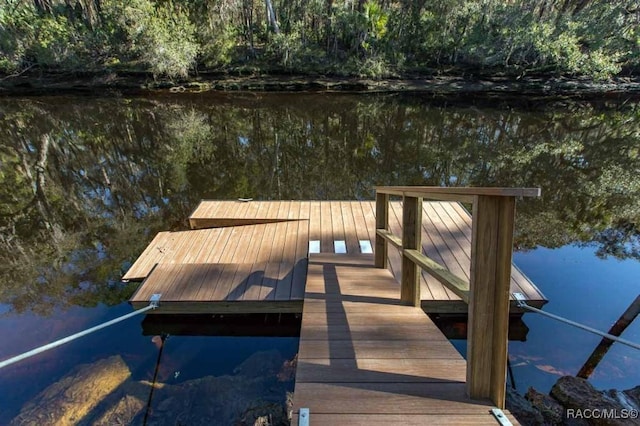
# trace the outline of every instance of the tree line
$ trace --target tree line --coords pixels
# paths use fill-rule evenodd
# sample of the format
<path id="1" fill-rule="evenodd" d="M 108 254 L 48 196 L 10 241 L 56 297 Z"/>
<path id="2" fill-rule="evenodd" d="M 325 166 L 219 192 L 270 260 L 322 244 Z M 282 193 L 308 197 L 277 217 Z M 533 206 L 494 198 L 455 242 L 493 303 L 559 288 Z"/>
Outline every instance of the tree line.
<path id="1" fill-rule="evenodd" d="M 605 79 L 613 76 L 637 74 L 640 64 L 640 8 L 636 0 L 400 0 L 9 0 L 0 0 L 0 73 L 13 75 L 32 68 L 63 72 L 146 71 L 157 77 L 184 78 L 206 71 L 240 73 L 291 73 L 370 77 L 391 77 L 443 73 L 527 75 L 535 74 L 577 76 Z"/>

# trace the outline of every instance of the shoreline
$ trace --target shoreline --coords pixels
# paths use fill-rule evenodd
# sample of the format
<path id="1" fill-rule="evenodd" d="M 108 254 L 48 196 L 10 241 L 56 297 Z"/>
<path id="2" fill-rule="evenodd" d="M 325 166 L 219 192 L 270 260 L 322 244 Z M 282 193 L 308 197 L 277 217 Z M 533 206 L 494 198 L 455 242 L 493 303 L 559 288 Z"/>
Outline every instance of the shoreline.
<path id="1" fill-rule="evenodd" d="M 147 73 L 106 73 L 102 72 L 62 73 L 32 73 L 15 76 L 0 77 L 0 96 L 21 96 L 63 94 L 113 94 L 148 95 L 166 93 L 241 92 L 327 92 L 350 93 L 416 93 L 438 96 L 452 95 L 457 96 L 506 97 L 518 96 L 548 98 L 573 98 L 577 99 L 611 97 L 640 97 L 640 77 L 618 78 L 601 82 L 583 78 L 533 76 L 529 77 L 475 76 L 448 75 L 385 79 L 300 75 L 265 75 L 235 76 L 207 73 L 203 73 L 185 80 L 175 81 L 164 79 L 155 80 Z"/>

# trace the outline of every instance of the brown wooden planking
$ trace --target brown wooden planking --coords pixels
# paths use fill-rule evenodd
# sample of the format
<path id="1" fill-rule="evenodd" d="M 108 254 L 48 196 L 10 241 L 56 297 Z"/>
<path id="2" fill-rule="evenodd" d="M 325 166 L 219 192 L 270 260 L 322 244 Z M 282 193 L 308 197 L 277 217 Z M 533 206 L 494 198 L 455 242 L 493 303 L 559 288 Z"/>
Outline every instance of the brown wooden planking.
<path id="1" fill-rule="evenodd" d="M 401 237 L 402 234 L 401 229 L 402 217 L 400 208 L 396 208 L 397 202 L 391 202 L 389 208 L 388 218 L 389 230 L 394 234 Z M 398 249 L 390 247 L 388 250 L 388 260 L 390 269 L 398 281 L 401 279 L 401 273 L 402 257 Z"/>
<path id="2" fill-rule="evenodd" d="M 329 201 L 320 201 L 321 221 L 321 252 L 328 253 L 332 253 L 334 252 L 332 220 L 331 205 Z"/>
<path id="3" fill-rule="evenodd" d="M 359 360 L 368 359 L 436 359 L 441 358 L 453 360 L 463 359 L 448 341 L 443 340 L 437 335 L 436 339 L 412 341 L 409 346 L 405 341 L 363 340 L 309 340 L 299 349 L 298 360 L 322 358 L 332 359 L 351 358 L 355 357 Z M 309 306 L 305 305 L 304 309 L 305 315 Z M 406 310 L 405 306 L 401 307 Z"/>
<path id="4" fill-rule="evenodd" d="M 284 223 L 286 225 L 285 230 L 285 237 L 291 237 L 290 241 L 286 241 L 283 248 L 283 255 L 277 279 L 278 279 L 275 291 L 275 300 L 290 300 L 293 282 L 293 277 L 295 261 L 299 258 L 296 256 L 299 237 L 305 233 L 300 231 L 301 221 L 297 220 L 300 215 L 301 201 L 290 201 L 289 206 L 288 217 L 289 221 Z"/>
<path id="5" fill-rule="evenodd" d="M 528 299 L 540 301 L 544 301 L 546 300 L 544 296 L 531 280 L 520 271 L 515 264 L 512 264 L 512 286 L 515 280 L 518 287 Z M 471 226 L 471 218 L 468 211 L 459 203 L 445 203 L 444 206 L 447 210 L 451 212 L 451 216 L 455 218 L 454 212 L 457 214 L 460 221 L 455 221 L 462 229 L 469 242 L 468 251 L 470 256 Z"/>
<path id="6" fill-rule="evenodd" d="M 267 275 L 267 269 L 269 266 L 269 261 L 275 238 L 275 228 L 271 226 L 263 232 L 262 242 L 260 245 L 257 258 L 259 262 L 264 262 L 262 269 L 263 272 L 259 286 L 259 292 L 256 298 L 259 300 L 266 300 L 270 298 L 273 300 L 272 293 L 274 289 L 269 285 L 271 282 Z M 277 216 L 280 205 L 274 202 L 268 202 L 269 206 L 267 216 L 272 217 Z M 256 287 L 258 283 L 254 281 L 252 288 Z"/>
<path id="7" fill-rule="evenodd" d="M 296 382 L 294 394 L 294 409 L 296 413 L 300 407 L 308 407 L 311 413 L 318 413 L 417 414 L 446 414 L 451 416 L 488 413 L 492 406 L 489 401 L 474 401 L 465 396 L 465 383 L 394 383 L 304 383 Z"/>
<path id="8" fill-rule="evenodd" d="M 323 251 L 334 252 L 333 240 L 345 239 L 348 253 L 357 248 L 358 240 L 367 239 L 374 245 L 373 231 L 375 218 L 374 203 L 369 201 L 359 202 L 293 202 L 301 206 L 283 212 L 281 202 L 247 202 L 228 201 L 222 202 L 202 201 L 192 216 L 196 219 L 211 214 L 219 215 L 232 220 L 257 220 L 262 217 L 271 220 L 290 220 L 310 218 L 305 227 L 300 223 L 282 222 L 281 229 L 286 226 L 284 234 L 295 233 L 297 237 L 295 244 L 295 259 L 301 259 L 292 266 L 282 262 L 277 263 L 278 274 L 271 273 L 277 266 L 265 264 L 263 260 L 269 260 L 272 254 L 270 246 L 269 257 L 255 261 L 247 279 L 236 280 L 234 275 L 232 281 L 244 288 L 232 288 L 228 297 L 238 297 L 242 300 L 260 299 L 266 294 L 272 297 L 283 297 L 286 292 L 292 298 L 293 292 L 284 286 L 278 287 L 282 282 L 278 277 L 286 276 L 286 272 L 293 268 L 292 286 L 295 277 L 304 277 L 308 244 L 301 229 L 307 230 L 307 240 L 320 239 Z M 243 263 L 245 257 L 256 257 L 255 252 L 245 247 L 262 245 L 265 235 L 255 231 L 248 236 L 248 242 L 227 246 L 236 238 L 225 228 L 204 230 L 202 234 L 162 233 L 155 237 L 162 240 L 162 253 L 151 243 L 124 278 L 129 278 L 143 267 L 150 271 L 157 262 L 165 260 L 176 263 L 203 263 L 220 261 L 222 253 L 233 254 L 233 263 Z M 457 235 L 456 241 L 448 240 L 450 244 L 457 243 L 459 248 L 455 250 L 457 263 L 464 262 L 469 253 L 470 217 L 459 203 L 429 203 L 432 212 L 437 214 L 435 221 L 441 223 L 440 231 Z M 423 306 L 436 306 L 437 311 L 446 313 L 446 304 L 458 302 L 457 297 L 424 271 L 422 283 Z M 517 268 L 513 268 L 511 280 L 513 289 L 518 290 L 537 302 L 544 303 L 544 297 L 539 291 Z M 396 222 L 395 231 L 400 232 L 399 214 L 401 214 L 400 203 L 392 202 L 390 222 Z M 256 278 L 260 279 L 258 296 L 246 297 L 246 291 L 249 287 L 255 290 Z M 397 266 L 401 258 L 397 250 L 391 249 L 388 254 L 395 259 L 395 272 L 399 275 Z M 304 278 L 297 278 L 297 299 L 302 296 Z M 423 247 L 427 253 L 433 245 L 425 243 L 430 237 L 426 231 L 423 235 Z M 448 247 L 446 239 L 438 234 L 443 245 Z M 238 268 L 235 275 L 248 273 Z M 264 275 L 269 266 L 272 277 Z M 432 227 L 425 219 L 424 228 Z M 304 251 L 304 257 L 297 255 L 300 250 Z M 455 306 L 456 311 L 464 309 Z M 286 247 L 289 253 L 293 248 Z M 262 288 L 263 280 L 267 287 Z M 423 210 L 429 210 L 426 204 Z"/>
<path id="9" fill-rule="evenodd" d="M 375 209 L 375 202 L 371 201 L 361 201 L 360 204 L 362 209 L 367 231 L 369 235 L 369 239 L 371 242 L 373 249 L 375 246 L 375 242 L 376 236 L 375 232 L 376 228 Z"/>
<path id="10" fill-rule="evenodd" d="M 241 240 L 237 249 L 237 254 L 234 260 L 239 263 L 246 263 L 251 262 L 255 258 L 249 255 L 253 246 L 257 247 L 256 240 L 261 238 L 261 227 L 252 225 L 250 233 Z M 237 284 L 232 288 L 227 296 L 227 300 L 239 301 L 243 299 L 247 286 L 249 277 L 253 271 L 254 264 L 250 263 L 246 268 L 238 268 L 233 280 Z M 263 204 L 258 205 L 246 203 L 252 205 L 245 214 L 245 218 L 254 218 L 259 217 L 259 209 Z"/>
<path id="11" fill-rule="evenodd" d="M 437 280 L 425 271 L 423 271 L 422 276 L 424 284 L 427 288 L 431 295 L 431 299 L 438 300 L 451 300 L 453 296 L 451 292 Z M 425 221 L 423 224 L 423 237 L 424 235 L 422 246 L 422 252 L 435 261 L 443 265 L 445 265 L 436 246 L 434 243 L 432 233 L 428 231 Z M 422 298 L 425 299 L 424 295 Z"/>
<path id="12" fill-rule="evenodd" d="M 302 301 L 298 300 L 290 301 L 250 301 L 239 303 L 236 301 L 176 301 L 169 303 L 161 304 L 159 308 L 153 310 L 153 313 L 162 314 L 241 314 L 264 313 L 296 313 L 298 314 L 302 312 Z M 134 309 L 138 309 L 143 308 L 149 305 L 149 301 L 130 301 Z"/>
<path id="13" fill-rule="evenodd" d="M 371 238 L 369 234 L 366 218 L 363 209 L 362 202 L 352 202 L 351 205 L 351 210 L 353 217 L 356 237 L 358 246 L 360 241 L 370 241 L 372 249 L 375 245 L 374 238 Z M 356 252 L 360 252 L 359 247 Z M 375 229 L 371 229 L 375 232 Z"/>
<path id="14" fill-rule="evenodd" d="M 222 274 L 218 279 L 218 285 L 208 288 L 208 292 L 202 300 L 228 300 L 229 295 L 234 288 L 240 283 L 235 281 L 236 274 L 237 270 L 245 265 L 237 263 L 226 263 Z"/>
<path id="15" fill-rule="evenodd" d="M 459 256 L 458 261 L 465 270 L 470 270 L 470 246 L 471 244 L 470 233 L 465 232 L 460 226 L 460 220 L 455 220 L 451 215 L 452 211 L 445 208 L 446 204 L 438 203 L 431 206 L 440 219 L 446 224 L 446 228 L 449 233 L 455 234 L 455 238 L 460 250 L 466 257 Z M 520 284 L 519 280 L 516 280 L 512 271 L 511 278 L 511 292 L 527 293 Z"/>
<path id="16" fill-rule="evenodd" d="M 290 299 L 295 300 L 302 300 L 304 297 L 305 285 L 307 270 L 307 262 L 309 243 L 309 220 L 298 220 L 298 229 L 295 253 L 295 262 L 293 266 Z M 310 203 L 306 201 L 300 203 L 299 212 L 299 217 L 309 217 Z"/>
<path id="17" fill-rule="evenodd" d="M 427 425 L 450 426 L 474 426 L 478 425 L 495 426 L 498 424 L 495 418 L 488 411 L 483 414 L 460 414 L 453 416 L 446 414 L 371 414 L 364 413 L 350 414 L 335 414 L 315 413 L 310 416 L 312 424 L 320 426 L 324 425 L 375 426 L 401 425 L 406 426 L 423 426 Z M 505 413 L 513 425 L 519 424 L 510 413 L 506 412 Z M 291 424 L 295 426 L 299 425 L 297 416 L 295 414 Z"/>
<path id="18" fill-rule="evenodd" d="M 339 240 L 341 241 L 345 241 L 345 245 L 346 243 L 345 230 L 343 214 L 341 210 L 340 202 L 336 201 L 330 201 L 332 220 L 332 246 L 334 246 L 334 253 L 335 249 L 334 243 Z"/>
<path id="19" fill-rule="evenodd" d="M 353 215 L 353 206 L 355 203 L 351 202 L 341 201 L 339 203 L 340 209 L 344 230 L 344 237 L 346 252 L 350 254 L 357 254 L 361 252 L 358 241 L 355 222 Z"/>
<path id="20" fill-rule="evenodd" d="M 456 416 L 464 414 L 490 417 L 487 403 L 469 400 L 466 395 L 466 363 L 427 316 L 418 308 L 410 306 L 398 306 L 390 294 L 397 294 L 397 284 L 389 270 L 365 268 L 373 263 L 373 256 L 353 256 L 338 254 L 310 255 L 300 340 L 300 357 L 298 362 L 294 395 L 294 412 L 299 412 L 300 407 L 309 408 L 312 422 L 319 425 L 316 414 L 420 414 Z M 413 349 L 407 352 L 419 356 L 415 359 L 407 356 L 385 355 L 400 346 Z M 379 358 L 363 357 L 361 341 L 376 349 Z M 356 306 L 360 301 L 368 306 L 366 310 Z"/>
<path id="21" fill-rule="evenodd" d="M 273 229 L 274 234 L 268 262 L 265 271 L 265 276 L 263 279 L 263 287 L 261 291 L 261 298 L 265 300 L 277 300 L 277 288 L 278 284 L 283 277 L 280 274 L 280 270 L 284 271 L 286 267 L 283 263 L 284 257 L 285 243 L 288 236 L 286 232 L 287 226 L 290 222 L 279 222 Z M 290 209 L 291 201 L 283 201 L 279 203 L 278 217 L 287 217 Z M 283 296 L 284 291 L 281 291 L 281 296 Z"/>
<path id="22" fill-rule="evenodd" d="M 262 279 L 266 265 L 259 259 L 258 255 L 262 246 L 262 242 L 264 238 L 265 233 L 256 227 L 256 231 L 252 236 L 251 243 L 244 255 L 243 261 L 247 262 L 253 259 L 258 259 L 258 261 L 254 261 L 251 269 L 244 283 L 242 294 L 240 299 L 244 301 L 260 300 L 260 290 Z M 265 216 L 268 214 L 270 205 L 269 203 L 259 203 L 256 212 L 256 217 Z"/>
<path id="23" fill-rule="evenodd" d="M 172 233 L 167 231 L 163 232 L 160 232 L 156 235 L 136 261 L 127 272 L 122 279 L 126 281 L 131 280 L 139 280 L 143 279 L 147 276 L 154 266 L 163 256 Z"/>
<path id="24" fill-rule="evenodd" d="M 353 367 L 353 359 L 323 358 L 298 360 L 296 376 L 296 383 L 314 382 L 319 383 L 354 383 L 383 382 L 404 383 L 465 382 L 466 372 L 466 361 L 462 359 L 447 359 L 443 357 L 426 359 L 391 359 L 387 358 L 377 359 L 364 359 L 357 357 L 357 368 Z"/>
<path id="25" fill-rule="evenodd" d="M 222 228 L 219 232 L 214 244 L 210 246 L 208 252 L 202 253 L 203 257 L 203 263 L 211 265 L 199 278 L 196 282 L 197 285 L 191 291 L 192 296 L 190 300 L 200 301 L 205 300 L 214 292 L 224 274 L 225 266 L 223 262 L 228 261 L 224 256 L 228 250 L 230 241 L 233 242 L 234 228 Z"/>
<path id="26" fill-rule="evenodd" d="M 309 240 L 322 241 L 322 231 L 321 202 L 310 201 L 309 204 L 309 211 L 310 209 L 309 218 Z"/>
<path id="27" fill-rule="evenodd" d="M 444 187 L 422 186 L 375 186 L 376 191 L 382 192 L 397 193 L 412 192 L 432 194 L 457 195 L 467 195 L 471 196 L 478 195 L 503 196 L 522 197 L 539 197 L 541 192 L 540 188 L 522 188 L 500 187 Z"/>

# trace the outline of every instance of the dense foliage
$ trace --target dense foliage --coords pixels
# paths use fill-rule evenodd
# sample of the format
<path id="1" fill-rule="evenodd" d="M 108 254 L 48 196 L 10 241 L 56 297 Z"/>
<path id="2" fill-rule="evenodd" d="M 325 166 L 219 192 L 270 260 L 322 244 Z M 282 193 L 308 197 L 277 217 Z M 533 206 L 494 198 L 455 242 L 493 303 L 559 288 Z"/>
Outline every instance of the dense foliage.
<path id="1" fill-rule="evenodd" d="M 378 77 L 432 72 L 505 73 L 519 76 L 532 73 L 582 75 L 600 79 L 622 74 L 637 73 L 640 65 L 640 8 L 636 0 L 599 1 L 595 0 L 400 0 L 125 0 L 0 0 L 0 72 L 11 75 L 33 67 L 62 71 L 147 70 L 157 76 L 182 77 L 204 70 L 243 72 L 259 71 L 334 74 Z"/>

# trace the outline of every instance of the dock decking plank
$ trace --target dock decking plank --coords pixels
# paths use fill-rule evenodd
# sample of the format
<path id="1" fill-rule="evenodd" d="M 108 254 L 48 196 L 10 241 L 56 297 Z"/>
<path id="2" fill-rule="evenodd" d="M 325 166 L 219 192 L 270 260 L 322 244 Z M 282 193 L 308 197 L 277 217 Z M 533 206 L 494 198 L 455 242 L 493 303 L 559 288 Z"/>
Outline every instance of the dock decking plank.
<path id="1" fill-rule="evenodd" d="M 343 220 L 346 249 L 347 253 L 360 253 L 360 249 L 353 209 L 355 203 L 351 202 L 341 201 L 340 204 L 341 215 Z"/>
<path id="2" fill-rule="evenodd" d="M 139 280 L 145 278 L 149 273 L 153 267 L 164 255 L 165 246 L 171 233 L 172 232 L 164 231 L 157 234 L 145 249 L 138 259 L 122 278 L 124 281 L 135 280 Z"/>
<path id="3" fill-rule="evenodd" d="M 258 257 L 257 255 L 258 262 L 263 262 L 262 274 L 260 284 L 259 292 L 255 297 L 256 300 L 274 300 L 272 293 L 274 289 L 270 284 L 272 284 L 271 278 L 268 274 L 267 268 L 269 268 L 269 261 L 274 244 L 275 238 L 275 227 L 269 226 L 263 233 L 262 243 L 259 248 Z M 268 202 L 268 217 L 277 217 L 280 207 L 280 203 L 272 202 Z M 253 289 L 259 284 L 257 283 L 251 287 Z M 271 265 L 271 270 L 274 268 Z"/>
<path id="4" fill-rule="evenodd" d="M 272 303 L 299 300 L 303 298 L 307 272 L 309 240 L 320 240 L 321 253 L 334 253 L 334 240 L 345 240 L 348 255 L 360 252 L 359 240 L 368 240 L 375 246 L 375 201 L 249 201 L 201 201 L 190 220 L 195 229 L 204 225 L 219 227 L 194 231 L 164 232 L 157 235 L 126 274 L 125 279 L 146 279 L 156 263 L 191 264 L 248 264 L 248 266 L 236 266 L 232 278 L 222 273 L 232 267 L 206 268 L 194 273 L 193 267 L 178 266 L 170 271 L 164 269 L 156 271 L 156 280 L 144 283 L 131 299 L 132 303 L 142 303 L 141 297 L 150 297 L 155 289 L 142 287 L 159 281 L 157 277 L 164 273 L 164 289 L 177 297 L 192 300 L 214 294 L 229 301 Z M 471 218 L 462 205 L 448 202 L 424 202 L 423 207 L 423 253 L 464 276 L 468 276 L 470 252 Z M 423 271 L 421 279 L 422 307 L 431 312 L 466 312 L 466 305 L 458 297 L 427 273 Z M 513 266 L 511 281 L 512 291 L 521 291 L 533 306 L 545 304 L 544 296 L 517 268 Z M 389 226 L 393 233 L 401 234 L 402 211 L 400 202 L 390 202 Z M 401 254 L 392 247 L 389 251 L 390 269 L 398 280 L 401 273 Z M 181 272 L 196 277 L 187 287 L 170 275 Z M 336 302 L 336 294 L 331 291 L 325 294 L 327 307 Z M 307 284 L 309 291 L 319 292 L 311 273 Z M 222 274 L 229 280 L 219 288 L 214 287 Z M 385 300 L 397 297 L 395 289 L 384 293 Z M 360 284 L 362 289 L 373 290 L 374 282 Z M 272 228 L 259 228 L 251 223 L 266 223 Z M 356 290 L 356 284 L 343 288 L 348 293 Z M 228 226 L 240 223 L 244 226 Z"/>
<path id="5" fill-rule="evenodd" d="M 389 202 L 388 224 L 390 232 L 400 237 L 402 236 L 402 212 L 401 207 L 399 207 L 400 202 Z M 402 256 L 399 250 L 389 244 L 388 253 L 388 261 L 390 270 L 399 281 L 401 276 Z M 375 204 L 371 207 L 375 212 Z"/>
<path id="6" fill-rule="evenodd" d="M 331 206 L 330 201 L 320 201 L 321 218 L 321 252 L 326 253 L 334 253 L 333 239 L 332 222 L 332 217 Z"/>
<path id="7" fill-rule="evenodd" d="M 287 227 L 290 222 L 278 222 L 273 229 L 274 235 L 268 262 L 265 271 L 265 275 L 261 292 L 261 298 L 264 300 L 278 300 L 277 295 L 277 287 L 279 283 L 284 277 L 279 274 L 286 268 L 283 264 Z M 287 218 L 291 203 L 290 201 L 283 201 L 279 203 L 278 218 Z"/>
<path id="8" fill-rule="evenodd" d="M 378 417 L 387 421 L 390 416 L 423 415 L 435 420 L 440 416 L 467 416 L 480 424 L 495 421 L 489 412 L 490 402 L 470 400 L 466 395 L 466 362 L 422 310 L 414 307 L 398 305 L 397 283 L 389 270 L 364 267 L 373 265 L 373 255 L 323 254 L 310 256 L 309 269 L 303 312 L 293 405 L 294 413 L 299 413 L 301 406 L 309 409 L 311 423 L 322 424 L 322 415 L 328 415 L 339 420 L 345 415 L 366 413 L 372 421 Z"/>
<path id="9" fill-rule="evenodd" d="M 409 426 L 423 426 L 428 425 L 451 426 L 473 426 L 477 425 L 496 426 L 497 423 L 495 419 L 486 417 L 486 414 L 459 414 L 454 417 L 448 414 L 368 414 L 364 413 L 352 414 L 335 414 L 317 413 L 312 416 L 314 424 L 321 425 L 378 426 L 398 425 Z M 518 424 L 514 417 L 509 414 L 506 416 L 511 420 L 512 424 Z M 292 420 L 292 426 L 298 426 L 298 419 Z"/>

